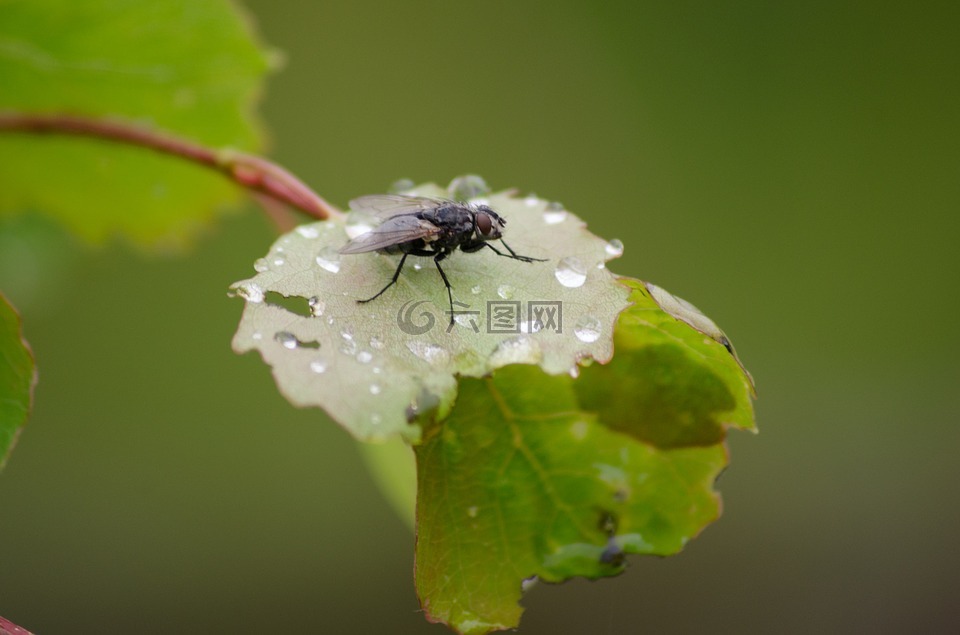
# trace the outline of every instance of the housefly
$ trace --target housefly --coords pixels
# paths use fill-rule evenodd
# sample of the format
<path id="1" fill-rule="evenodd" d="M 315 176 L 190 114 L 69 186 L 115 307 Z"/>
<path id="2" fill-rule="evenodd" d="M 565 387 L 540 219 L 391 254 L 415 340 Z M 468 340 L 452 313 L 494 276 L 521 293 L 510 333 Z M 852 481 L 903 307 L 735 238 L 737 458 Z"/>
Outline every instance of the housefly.
<path id="1" fill-rule="evenodd" d="M 351 209 L 369 214 L 383 221 L 372 230 L 352 239 L 338 251 L 342 254 L 355 254 L 375 251 L 386 254 L 403 254 L 390 282 L 372 297 L 357 302 L 364 303 L 374 300 L 396 283 L 408 256 L 432 257 L 447 290 L 452 324 L 454 315 L 451 285 L 440 263 L 457 249 L 467 253 L 477 252 L 486 246 L 498 255 L 527 263 L 545 261 L 518 254 L 501 239 L 506 220 L 488 206 L 435 198 L 399 195 L 370 195 L 361 197 L 350 202 Z M 500 251 L 490 242 L 498 239 L 507 253 Z"/>

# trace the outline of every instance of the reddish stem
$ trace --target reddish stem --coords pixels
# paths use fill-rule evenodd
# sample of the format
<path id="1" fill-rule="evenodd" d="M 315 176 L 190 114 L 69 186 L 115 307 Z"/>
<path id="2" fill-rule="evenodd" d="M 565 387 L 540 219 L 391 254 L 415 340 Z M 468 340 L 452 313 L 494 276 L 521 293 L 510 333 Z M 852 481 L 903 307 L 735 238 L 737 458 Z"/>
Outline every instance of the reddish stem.
<path id="1" fill-rule="evenodd" d="M 9 112 L 0 114 L 0 131 L 40 133 L 60 133 L 86 136 L 140 146 L 183 158 L 217 170 L 240 185 L 273 199 L 291 206 L 315 218 L 322 220 L 341 217 L 343 214 L 287 170 L 261 157 L 228 149 L 213 149 L 183 138 L 117 121 L 61 114 L 26 114 Z"/>

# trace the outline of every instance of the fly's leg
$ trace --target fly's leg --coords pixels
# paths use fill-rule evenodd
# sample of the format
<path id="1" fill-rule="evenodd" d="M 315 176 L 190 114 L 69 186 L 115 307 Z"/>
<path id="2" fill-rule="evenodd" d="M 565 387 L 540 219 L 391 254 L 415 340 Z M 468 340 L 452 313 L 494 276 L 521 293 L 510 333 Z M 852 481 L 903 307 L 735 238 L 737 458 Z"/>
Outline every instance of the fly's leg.
<path id="1" fill-rule="evenodd" d="M 489 242 L 481 243 L 485 246 L 489 248 L 499 255 L 505 257 L 529 263 L 532 262 L 545 262 L 545 259 L 538 259 L 526 256 L 519 255 L 501 239 L 501 244 L 511 253 L 505 254 L 497 249 Z"/>
<path id="2" fill-rule="evenodd" d="M 454 325 L 454 315 L 451 286 L 443 270 L 440 265 L 440 262 L 447 256 L 447 252 L 441 251 L 434 258 L 435 264 L 442 278 L 447 290 L 450 309 L 450 325 Z"/>
<path id="3" fill-rule="evenodd" d="M 358 303 L 366 303 L 375 299 L 381 295 L 389 288 L 396 283 L 404 265 L 406 259 L 409 254 L 405 252 L 390 282 L 379 292 L 375 295 L 365 300 L 357 300 Z"/>

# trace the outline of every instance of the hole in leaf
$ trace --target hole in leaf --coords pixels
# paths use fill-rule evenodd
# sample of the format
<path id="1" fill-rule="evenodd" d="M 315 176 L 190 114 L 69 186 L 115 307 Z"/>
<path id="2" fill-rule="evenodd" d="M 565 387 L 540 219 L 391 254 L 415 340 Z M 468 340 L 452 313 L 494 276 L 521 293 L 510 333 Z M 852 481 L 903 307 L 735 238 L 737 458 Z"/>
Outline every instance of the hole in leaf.
<path id="1" fill-rule="evenodd" d="M 300 296 L 285 296 L 277 292 L 269 291 L 265 295 L 265 302 L 270 305 L 279 307 L 302 317 L 312 317 L 313 315 L 311 308 L 307 299 Z"/>

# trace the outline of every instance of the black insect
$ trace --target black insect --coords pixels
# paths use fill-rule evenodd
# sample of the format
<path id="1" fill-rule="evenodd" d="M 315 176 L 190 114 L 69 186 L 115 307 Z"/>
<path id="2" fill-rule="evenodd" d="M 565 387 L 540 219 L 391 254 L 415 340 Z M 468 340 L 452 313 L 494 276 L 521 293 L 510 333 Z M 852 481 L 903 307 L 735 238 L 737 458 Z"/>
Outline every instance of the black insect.
<path id="1" fill-rule="evenodd" d="M 502 240 L 502 232 L 507 222 L 488 206 L 435 198 L 398 195 L 370 195 L 353 200 L 350 204 L 351 209 L 368 213 L 384 221 L 376 228 L 353 239 L 340 249 L 340 254 L 354 254 L 375 251 L 388 254 L 403 254 L 390 282 L 374 296 L 357 302 L 363 303 L 372 301 L 381 295 L 397 281 L 408 256 L 432 257 L 448 292 L 452 324 L 454 315 L 451 285 L 439 263 L 458 248 L 463 252 L 472 253 L 486 247 L 501 256 L 524 262 L 545 261 L 540 259 L 519 255 Z M 502 252 L 490 243 L 498 239 L 509 254 Z"/>

